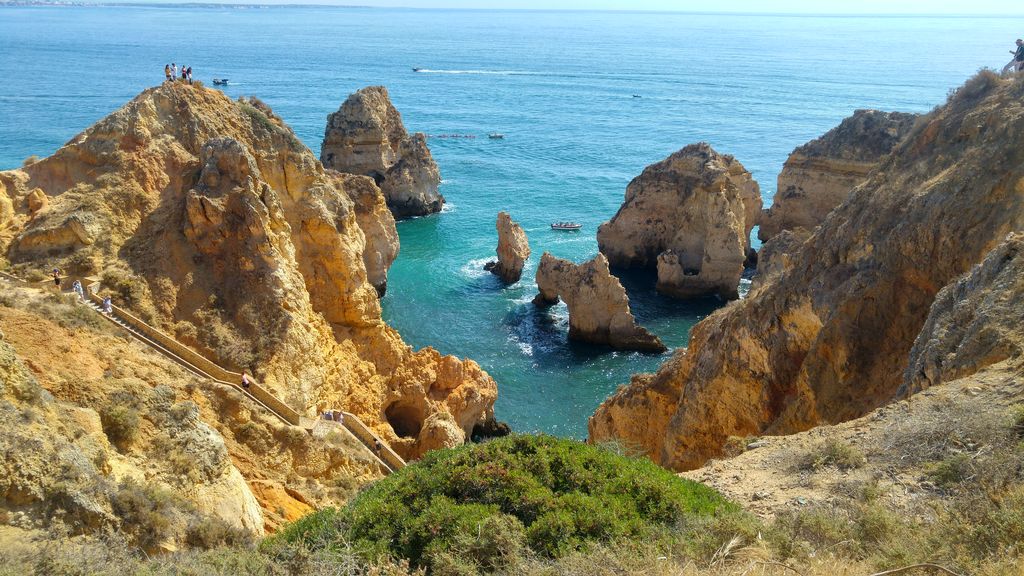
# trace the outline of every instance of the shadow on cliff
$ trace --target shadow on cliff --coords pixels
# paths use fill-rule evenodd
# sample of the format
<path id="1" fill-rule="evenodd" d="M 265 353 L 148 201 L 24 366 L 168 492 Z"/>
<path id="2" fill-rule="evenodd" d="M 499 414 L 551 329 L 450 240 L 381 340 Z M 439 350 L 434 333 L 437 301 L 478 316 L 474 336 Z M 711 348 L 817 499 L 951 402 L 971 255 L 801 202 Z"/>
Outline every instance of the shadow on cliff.
<path id="1" fill-rule="evenodd" d="M 652 329 L 648 324 L 668 319 L 682 319 L 695 318 L 703 319 L 718 309 L 725 306 L 726 302 L 714 296 L 683 300 L 668 297 L 656 291 L 657 274 L 655 270 L 635 269 L 623 269 L 612 267 L 611 273 L 618 278 L 625 289 L 630 300 L 630 308 L 638 323 Z M 684 336 L 677 334 L 659 334 L 658 336 L 672 340 Z"/>

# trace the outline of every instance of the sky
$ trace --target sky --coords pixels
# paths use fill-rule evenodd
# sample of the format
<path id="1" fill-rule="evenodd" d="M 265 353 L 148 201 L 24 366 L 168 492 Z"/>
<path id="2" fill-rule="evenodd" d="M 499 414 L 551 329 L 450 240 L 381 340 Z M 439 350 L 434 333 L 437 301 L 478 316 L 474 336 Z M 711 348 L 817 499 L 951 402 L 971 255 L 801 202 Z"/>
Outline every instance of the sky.
<path id="1" fill-rule="evenodd" d="M 827 13 L 852 14 L 984 14 L 1018 17 L 1019 3 L 1006 0 L 973 0 L 969 1 L 917 0 L 721 0 L 714 1 L 702 0 L 148 0 L 154 3 L 181 2 L 207 2 L 269 4 L 335 4 L 392 7 L 433 8 L 489 8 L 548 9 L 678 11 L 691 12 L 794 13 L 820 14 Z M 122 0 L 138 2 L 147 0 Z"/>

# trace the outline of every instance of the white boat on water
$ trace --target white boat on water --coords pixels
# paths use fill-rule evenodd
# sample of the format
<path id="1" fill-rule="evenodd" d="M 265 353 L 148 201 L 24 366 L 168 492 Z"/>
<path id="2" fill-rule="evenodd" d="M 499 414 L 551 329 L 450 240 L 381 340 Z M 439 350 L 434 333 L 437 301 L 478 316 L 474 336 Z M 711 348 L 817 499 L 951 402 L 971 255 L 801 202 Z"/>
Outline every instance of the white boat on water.
<path id="1" fill-rule="evenodd" d="M 557 222 L 551 224 L 551 230 L 568 231 L 574 231 L 582 229 L 582 224 L 573 222 Z"/>

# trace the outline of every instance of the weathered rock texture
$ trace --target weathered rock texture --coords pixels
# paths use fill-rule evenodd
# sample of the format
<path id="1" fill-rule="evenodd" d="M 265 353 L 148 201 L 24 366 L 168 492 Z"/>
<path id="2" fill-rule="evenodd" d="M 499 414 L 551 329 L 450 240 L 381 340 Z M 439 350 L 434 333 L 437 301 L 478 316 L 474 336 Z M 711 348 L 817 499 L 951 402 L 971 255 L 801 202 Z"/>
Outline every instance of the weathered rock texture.
<path id="1" fill-rule="evenodd" d="M 445 199 L 439 194 L 440 174 L 426 143 L 426 137 L 420 133 L 410 136 L 405 129 L 399 112 L 391 103 L 387 90 L 382 86 L 370 86 L 350 95 L 338 111 L 329 116 L 321 151 L 321 159 L 325 167 L 343 172 L 373 177 L 384 193 L 387 204 L 397 219 L 440 212 Z"/>
<path id="2" fill-rule="evenodd" d="M 591 260 L 579 265 L 569 261 L 557 258 L 544 252 L 536 277 L 539 293 L 534 302 L 542 306 L 556 304 L 560 298 L 565 301 L 569 311 L 569 338 L 581 341 L 609 345 L 617 349 L 662 352 L 667 349 L 659 338 L 637 324 L 629 308 L 629 298 L 618 279 L 611 275 L 607 259 L 601 253 Z"/>
<path id="3" fill-rule="evenodd" d="M 981 73 L 957 92 L 947 104 L 925 117 L 848 200 L 836 208 L 792 256 L 794 266 L 760 291 L 711 315 L 693 329 L 689 349 L 679 352 L 654 375 L 642 375 L 603 404 L 588 423 L 592 441 L 615 437 L 642 447 L 655 461 L 676 469 L 689 469 L 719 454 L 726 437 L 789 433 L 857 417 L 897 397 L 913 346 L 939 290 L 976 265 L 1012 231 L 1024 228 L 1024 104 L 1019 97 L 1024 83 Z"/>
<path id="4" fill-rule="evenodd" d="M 45 270 L 55 265 L 76 273 L 100 272 L 106 284 L 121 293 L 118 302 L 229 368 L 251 371 L 292 407 L 310 416 L 325 408 L 345 408 L 356 414 L 408 457 L 422 454 L 416 432 L 431 414 L 448 411 L 466 434 L 489 413 L 497 392 L 495 382 L 473 362 L 443 356 L 429 348 L 414 352 L 382 319 L 378 295 L 386 281 L 386 270 L 397 251 L 396 227 L 382 195 L 368 180 L 326 170 L 286 125 L 258 100 L 233 102 L 218 91 L 178 83 L 148 90 L 71 141 L 50 157 L 0 177 L 14 201 L 17 233 L 5 249 L 15 268 L 34 267 Z M 50 204 L 29 220 L 21 199 L 36 187 L 44 190 Z M 419 406 L 414 414 L 393 408 L 409 404 Z"/>
<path id="5" fill-rule="evenodd" d="M 1017 233 L 1010 236 L 986 257 L 982 263 L 969 273 L 941 290 L 933 303 L 928 318 L 914 344 L 900 394 L 906 396 L 927 388 L 971 375 L 991 365 L 1010 359 L 1020 359 L 1024 353 L 1024 234 Z"/>
<path id="6" fill-rule="evenodd" d="M 5 295 L 21 309 L 0 306 L 0 332 L 41 388 L 41 406 L 28 406 L 39 418 L 26 424 L 32 434 L 68 437 L 97 474 L 63 474 L 70 467 L 58 466 L 51 460 L 61 449 L 5 450 L 12 468 L 0 473 L 0 484 L 19 474 L 32 475 L 31 482 L 107 497 L 117 493 L 119 483 L 128 479 L 162 488 L 197 506 L 202 513 L 215 515 L 236 526 L 253 530 L 272 530 L 319 507 L 343 504 L 357 487 L 382 476 L 381 468 L 357 442 L 337 435 L 320 438 L 283 424 L 233 389 L 201 380 L 152 350 L 111 330 L 106 322 L 71 302 L 60 304 L 35 290 L 6 287 Z M 52 493 L 28 507 L 12 507 L 6 521 L 43 527 L 54 518 L 47 511 L 62 504 Z M 59 518 L 74 532 L 96 529 L 88 520 L 67 509 L 68 514 Z M 0 443 L 16 441 L 15 425 L 0 435 Z M 0 382 L 13 382 L 11 376 L 0 369 Z M 137 415 L 137 426 L 130 426 L 129 412 Z M 169 513 L 173 524 L 186 519 Z"/>
<path id="7" fill-rule="evenodd" d="M 614 217 L 599 228 L 597 235 L 600 250 L 613 266 L 657 268 L 658 290 L 671 296 L 685 298 L 714 294 L 726 299 L 738 298 L 738 286 L 749 247 L 750 232 L 761 210 L 761 200 L 758 185 L 740 163 L 731 156 L 720 155 L 706 143 L 686 146 L 662 161 L 647 167 L 627 188 L 624 202 Z"/>
<path id="8" fill-rule="evenodd" d="M 499 212 L 497 219 L 496 226 L 498 233 L 497 261 L 489 262 L 484 268 L 501 277 L 506 283 L 514 283 L 520 280 L 525 263 L 530 255 L 529 243 L 525 231 L 518 223 L 513 222 L 509 214 L 505 212 Z"/>
<path id="9" fill-rule="evenodd" d="M 222 436 L 196 417 L 197 407 L 189 403 L 175 403 L 173 393 L 167 388 L 150 389 L 137 381 L 119 381 L 123 387 L 111 401 L 123 402 L 123 408 L 142 415 L 141 428 L 160 418 L 161 430 L 141 432 L 152 442 L 130 453 L 119 436 L 117 449 L 104 431 L 112 429 L 93 408 L 59 402 L 43 388 L 8 343 L 0 340 L 0 413 L 6 422 L 0 442 L 5 457 L 0 469 L 0 521 L 27 527 L 48 527 L 54 519 L 63 519 L 80 533 L 121 528 L 123 512 L 114 502 L 125 497 L 131 488 L 119 483 L 129 480 L 164 487 L 181 503 L 189 502 L 231 526 L 262 536 L 263 518 L 258 503 L 236 467 L 231 462 Z M 163 539 L 142 545 L 152 552 L 184 540 L 187 518 L 186 506 L 174 506 L 161 512 L 170 525 Z M 160 453 L 159 459 L 145 452 Z"/>
<path id="10" fill-rule="evenodd" d="M 919 115 L 894 112 L 890 113 L 873 110 L 857 110 L 852 116 L 843 120 L 841 124 L 821 137 L 799 147 L 789 156 L 778 178 L 777 192 L 770 209 L 764 210 L 759 224 L 758 239 L 766 241 L 782 231 L 798 228 L 812 230 L 821 223 L 829 212 L 848 198 L 852 190 L 866 179 L 871 170 L 910 132 Z"/>

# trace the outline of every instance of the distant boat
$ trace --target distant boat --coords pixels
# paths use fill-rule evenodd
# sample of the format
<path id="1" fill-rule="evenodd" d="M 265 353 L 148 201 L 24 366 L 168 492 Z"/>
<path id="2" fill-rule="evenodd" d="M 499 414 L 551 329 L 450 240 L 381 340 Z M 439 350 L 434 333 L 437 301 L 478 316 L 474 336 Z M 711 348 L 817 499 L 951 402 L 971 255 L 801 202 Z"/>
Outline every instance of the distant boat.
<path id="1" fill-rule="evenodd" d="M 492 133 L 487 136 L 491 139 L 503 139 L 505 138 L 504 134 L 500 133 Z"/>
<path id="2" fill-rule="evenodd" d="M 638 94 L 633 94 L 632 97 L 635 98 L 642 98 L 642 96 Z"/>
<path id="3" fill-rule="evenodd" d="M 582 229 L 582 224 L 573 222 L 558 222 L 551 224 L 551 230 L 568 231 L 574 231 Z"/>
<path id="4" fill-rule="evenodd" d="M 218 78 L 214 78 L 213 80 L 213 84 L 216 85 L 224 86 L 229 84 L 229 80 L 226 78 L 222 79 Z"/>
<path id="5" fill-rule="evenodd" d="M 421 72 L 425 69 L 419 67 L 415 67 L 411 69 L 414 72 Z"/>

